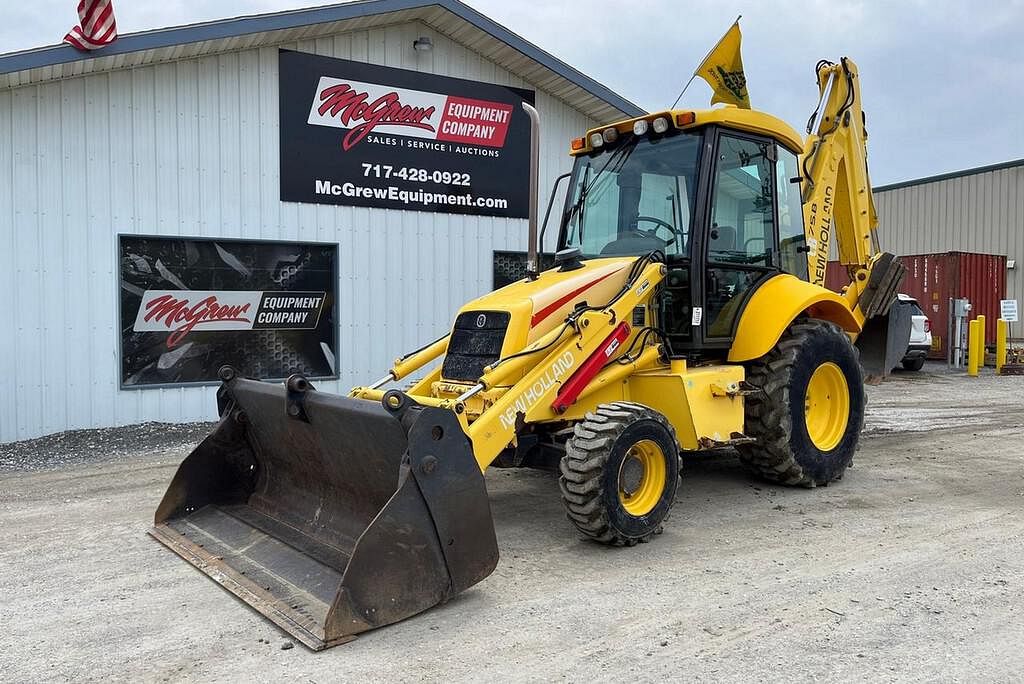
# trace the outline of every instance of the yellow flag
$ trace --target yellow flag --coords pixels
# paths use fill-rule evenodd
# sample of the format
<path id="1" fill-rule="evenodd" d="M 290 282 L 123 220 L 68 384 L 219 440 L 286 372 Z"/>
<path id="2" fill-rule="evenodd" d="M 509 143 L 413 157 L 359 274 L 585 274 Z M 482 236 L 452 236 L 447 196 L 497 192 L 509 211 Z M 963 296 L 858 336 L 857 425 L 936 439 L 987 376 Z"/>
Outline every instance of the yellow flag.
<path id="1" fill-rule="evenodd" d="M 751 109 L 741 57 L 741 33 L 738 22 L 733 24 L 693 74 L 702 78 L 715 90 L 710 104 L 721 103 L 733 104 L 741 108 Z"/>

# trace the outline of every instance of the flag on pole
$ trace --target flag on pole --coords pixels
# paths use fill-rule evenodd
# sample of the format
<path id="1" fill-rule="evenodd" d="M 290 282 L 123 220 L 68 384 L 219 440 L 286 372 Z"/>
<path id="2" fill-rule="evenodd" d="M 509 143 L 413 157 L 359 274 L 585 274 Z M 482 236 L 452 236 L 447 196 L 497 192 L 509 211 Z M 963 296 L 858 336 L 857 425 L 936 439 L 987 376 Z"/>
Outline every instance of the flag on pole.
<path id="1" fill-rule="evenodd" d="M 94 50 L 111 44 L 117 37 L 117 30 L 111 0 L 81 0 L 78 4 L 78 11 L 80 22 L 64 37 L 63 41 L 82 51 Z"/>
<path id="2" fill-rule="evenodd" d="M 715 90 L 710 104 L 721 103 L 733 104 L 741 108 L 751 109 L 741 57 L 741 31 L 737 20 L 712 49 L 693 75 L 704 79 Z"/>

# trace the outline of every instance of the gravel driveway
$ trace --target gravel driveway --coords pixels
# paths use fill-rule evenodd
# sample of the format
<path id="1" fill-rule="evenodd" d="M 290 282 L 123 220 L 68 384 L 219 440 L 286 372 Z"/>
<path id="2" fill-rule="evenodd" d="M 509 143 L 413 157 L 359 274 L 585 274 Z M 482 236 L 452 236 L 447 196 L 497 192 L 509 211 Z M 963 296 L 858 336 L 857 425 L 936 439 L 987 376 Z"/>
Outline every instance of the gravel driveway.
<path id="1" fill-rule="evenodd" d="M 3 680 L 260 681 L 521 681 L 666 680 L 1019 681 L 1024 657 L 1024 378 L 967 377 L 928 367 L 870 388 L 867 428 L 855 465 L 843 481 L 827 488 L 791 490 L 751 480 L 731 453 L 686 458 L 679 501 L 662 537 L 631 549 L 608 549 L 581 540 L 563 516 L 555 477 L 543 472 L 491 470 L 487 477 L 502 559 L 495 574 L 446 605 L 322 653 L 287 647 L 287 636 L 145 534 L 155 507 L 177 464 L 210 426 L 147 426 L 73 433 L 0 447 L 0 582 L 4 636 L 0 659 Z"/>

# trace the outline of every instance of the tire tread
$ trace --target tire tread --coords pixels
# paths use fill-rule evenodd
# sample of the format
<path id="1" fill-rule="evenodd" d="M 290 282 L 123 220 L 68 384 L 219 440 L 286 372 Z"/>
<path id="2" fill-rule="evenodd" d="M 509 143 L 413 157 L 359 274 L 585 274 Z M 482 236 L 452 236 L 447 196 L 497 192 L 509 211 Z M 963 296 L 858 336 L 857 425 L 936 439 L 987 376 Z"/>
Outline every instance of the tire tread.
<path id="1" fill-rule="evenodd" d="M 599 406 L 592 412 L 588 412 L 584 420 L 575 425 L 572 435 L 566 443 L 565 453 L 559 465 L 560 474 L 559 485 L 568 517 L 582 534 L 597 542 L 618 546 L 630 546 L 646 542 L 663 530 L 660 523 L 648 533 L 640 537 L 627 537 L 614 529 L 602 501 L 604 468 L 616 439 L 627 426 L 640 420 L 652 419 L 664 426 L 671 435 L 678 459 L 678 444 L 673 426 L 662 414 L 643 405 L 630 402 L 616 402 Z M 669 503 L 670 509 L 674 502 L 674 497 Z M 661 522 L 668 518 L 667 513 Z"/>
<path id="2" fill-rule="evenodd" d="M 814 487 L 818 485 L 827 485 L 829 481 L 817 481 L 808 474 L 798 461 L 791 447 L 791 434 L 789 378 L 798 357 L 798 353 L 807 338 L 816 335 L 828 335 L 840 337 L 851 347 L 856 359 L 857 351 L 843 331 L 831 322 L 814 319 L 802 319 L 793 324 L 769 353 L 748 365 L 747 382 L 763 390 L 746 398 L 746 434 L 758 439 L 757 444 L 745 445 L 739 449 L 741 463 L 750 471 L 768 481 L 791 486 Z M 855 427 L 858 435 L 863 425 L 863 412 L 860 413 L 861 424 Z M 841 470 L 831 481 L 842 479 Z"/>

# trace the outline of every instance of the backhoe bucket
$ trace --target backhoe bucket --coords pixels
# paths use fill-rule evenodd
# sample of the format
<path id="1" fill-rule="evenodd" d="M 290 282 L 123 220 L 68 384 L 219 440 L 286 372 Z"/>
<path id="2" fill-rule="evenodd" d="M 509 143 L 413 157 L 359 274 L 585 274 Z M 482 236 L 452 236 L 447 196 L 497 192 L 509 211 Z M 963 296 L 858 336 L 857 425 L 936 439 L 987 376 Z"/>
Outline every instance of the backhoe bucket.
<path id="1" fill-rule="evenodd" d="M 484 480 L 469 441 L 452 411 L 419 406 L 400 392 L 388 392 L 382 404 L 317 392 L 300 376 L 292 376 L 286 386 L 236 378 L 233 369 L 224 368 L 218 397 L 220 424 L 182 463 L 156 512 L 152 535 L 304 644 L 316 651 L 351 639 L 360 632 L 396 622 L 442 602 L 488 576 L 497 564 L 498 552 Z"/>
<path id="2" fill-rule="evenodd" d="M 912 311 L 900 301 L 897 296 L 907 270 L 898 257 L 888 252 L 881 252 L 872 266 L 867 284 L 858 304 L 867 320 L 856 342 L 860 355 L 860 363 L 867 377 L 884 378 L 899 364 L 907 352 L 912 324 Z"/>
<path id="3" fill-rule="evenodd" d="M 875 317 L 868 320 L 856 342 L 860 355 L 861 364 L 866 376 L 878 378 L 884 377 L 897 367 L 907 353 L 912 325 L 912 309 L 900 300 L 894 300 L 887 313 Z"/>

